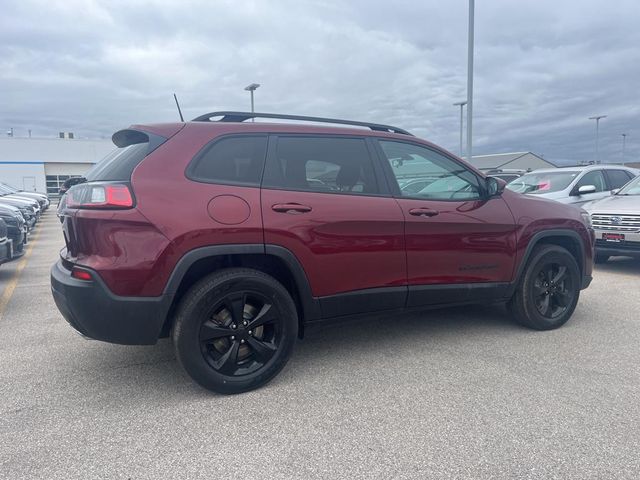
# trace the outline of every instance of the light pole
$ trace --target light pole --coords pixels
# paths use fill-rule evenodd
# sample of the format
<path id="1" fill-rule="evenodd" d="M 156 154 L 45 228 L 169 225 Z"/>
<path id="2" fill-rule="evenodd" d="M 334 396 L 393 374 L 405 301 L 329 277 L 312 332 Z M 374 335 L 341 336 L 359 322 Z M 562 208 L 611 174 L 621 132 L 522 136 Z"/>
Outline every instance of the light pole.
<path id="1" fill-rule="evenodd" d="M 471 164 L 472 152 L 472 124 L 473 102 L 473 67 L 474 45 L 474 0 L 469 0 L 469 15 L 468 38 L 468 59 L 467 92 L 467 159 Z"/>
<path id="2" fill-rule="evenodd" d="M 467 101 L 460 101 L 462 102 L 457 102 L 452 105 L 456 106 L 460 106 L 460 157 L 462 157 L 463 153 L 463 108 L 467 103 Z"/>
<path id="3" fill-rule="evenodd" d="M 625 155 L 626 137 L 629 134 L 625 133 L 623 133 L 621 134 L 622 138 L 622 153 L 623 163 L 624 161 Z"/>
<path id="4" fill-rule="evenodd" d="M 260 88 L 260 84 L 254 83 L 252 83 L 243 89 L 250 92 L 251 100 L 251 113 L 254 113 L 254 92 L 259 86 Z M 254 121 L 254 119 L 251 120 Z"/>
<path id="5" fill-rule="evenodd" d="M 589 117 L 590 120 L 595 120 L 596 122 L 596 164 L 600 164 L 599 153 L 599 123 L 600 119 L 605 118 L 608 116 L 606 115 L 599 115 L 597 116 Z"/>

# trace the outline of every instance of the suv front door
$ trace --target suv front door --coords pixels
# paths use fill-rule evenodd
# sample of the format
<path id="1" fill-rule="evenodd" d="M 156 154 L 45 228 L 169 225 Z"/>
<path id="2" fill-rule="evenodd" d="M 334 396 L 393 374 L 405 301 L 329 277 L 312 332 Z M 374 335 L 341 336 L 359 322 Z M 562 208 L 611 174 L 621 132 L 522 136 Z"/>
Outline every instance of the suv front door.
<path id="1" fill-rule="evenodd" d="M 361 137 L 312 135 L 275 135 L 270 137 L 267 159 L 262 186 L 261 199 L 266 249 L 285 248 L 295 255 L 306 273 L 314 296 L 319 297 L 323 316 L 328 317 L 364 312 L 404 307 L 406 299 L 406 262 L 404 242 L 404 221 L 402 212 L 385 187 L 379 164 L 373 162 L 367 141 Z"/>
<path id="2" fill-rule="evenodd" d="M 607 186 L 604 175 L 603 170 L 590 170 L 583 175 L 576 183 L 571 191 L 570 196 L 572 200 L 570 203 L 574 205 L 581 205 L 591 201 L 600 199 L 609 196 L 611 193 Z M 595 192 L 580 194 L 579 189 L 584 186 L 595 186 Z"/>
<path id="3" fill-rule="evenodd" d="M 515 247 L 515 223 L 511 212 L 501 197 L 486 198 L 483 178 L 462 163 L 432 148 L 414 143 L 379 139 L 379 151 L 397 201 L 404 213 L 409 293 L 408 306 L 454 303 L 477 300 L 488 297 L 495 298 L 506 291 L 513 274 Z M 429 179 L 429 184 L 418 192 L 403 191 L 399 186 L 410 178 Z"/>

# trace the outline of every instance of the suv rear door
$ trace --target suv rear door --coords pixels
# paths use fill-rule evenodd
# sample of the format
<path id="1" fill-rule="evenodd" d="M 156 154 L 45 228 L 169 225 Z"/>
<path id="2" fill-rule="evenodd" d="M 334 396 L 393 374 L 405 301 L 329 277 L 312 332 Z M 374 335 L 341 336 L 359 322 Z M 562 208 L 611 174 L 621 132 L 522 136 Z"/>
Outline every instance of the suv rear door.
<path id="1" fill-rule="evenodd" d="M 372 161 L 370 146 L 365 138 L 355 136 L 307 135 L 271 135 L 262 187 L 261 196 L 265 241 L 267 252 L 271 245 L 285 248 L 292 252 L 304 268 L 314 296 L 319 298 L 323 316 L 328 317 L 371 311 L 404 307 L 406 298 L 406 263 L 404 243 L 404 224 L 402 212 L 385 187 L 380 166 Z"/>
<path id="2" fill-rule="evenodd" d="M 455 303 L 499 296 L 507 287 L 513 275 L 515 247 L 515 222 L 509 208 L 501 197 L 487 199 L 484 192 L 484 179 L 462 163 L 433 148 L 406 141 L 378 139 L 379 154 L 397 200 L 404 214 L 406 235 L 408 280 L 409 289 L 408 306 Z M 398 183 L 409 177 L 430 179 L 431 183 L 417 193 L 405 192 L 398 188 Z"/>
<path id="3" fill-rule="evenodd" d="M 631 173 L 626 170 L 618 169 L 607 169 L 605 171 L 608 182 L 609 190 L 619 189 L 629 182 L 634 177 Z"/>

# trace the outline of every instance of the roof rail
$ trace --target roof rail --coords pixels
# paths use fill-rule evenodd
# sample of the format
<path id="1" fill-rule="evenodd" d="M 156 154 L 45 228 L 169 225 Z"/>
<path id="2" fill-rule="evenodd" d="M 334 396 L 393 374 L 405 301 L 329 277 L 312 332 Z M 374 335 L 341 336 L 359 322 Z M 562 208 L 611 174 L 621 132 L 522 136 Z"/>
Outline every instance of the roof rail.
<path id="1" fill-rule="evenodd" d="M 236 112 L 232 111 L 221 111 L 219 112 L 212 112 L 196 117 L 191 121 L 210 122 L 212 117 L 223 117 L 218 120 L 213 121 L 228 122 L 242 122 L 249 119 L 260 118 L 265 118 L 294 120 L 314 122 L 340 124 L 367 127 L 374 131 L 379 131 L 409 135 L 414 136 L 406 130 L 400 128 L 388 125 L 339 119 L 293 115 L 266 113 Z"/>

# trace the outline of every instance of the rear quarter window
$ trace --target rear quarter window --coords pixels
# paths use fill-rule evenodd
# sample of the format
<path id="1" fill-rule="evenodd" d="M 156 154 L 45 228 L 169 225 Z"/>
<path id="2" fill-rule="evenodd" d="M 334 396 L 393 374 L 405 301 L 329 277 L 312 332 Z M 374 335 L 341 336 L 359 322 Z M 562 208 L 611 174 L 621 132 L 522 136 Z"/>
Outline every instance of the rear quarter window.
<path id="1" fill-rule="evenodd" d="M 267 136 L 243 135 L 218 139 L 209 144 L 194 157 L 187 169 L 186 173 L 188 178 L 200 182 L 252 186 L 259 186 L 261 179 L 266 154 Z"/>

